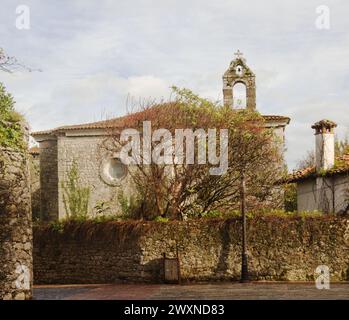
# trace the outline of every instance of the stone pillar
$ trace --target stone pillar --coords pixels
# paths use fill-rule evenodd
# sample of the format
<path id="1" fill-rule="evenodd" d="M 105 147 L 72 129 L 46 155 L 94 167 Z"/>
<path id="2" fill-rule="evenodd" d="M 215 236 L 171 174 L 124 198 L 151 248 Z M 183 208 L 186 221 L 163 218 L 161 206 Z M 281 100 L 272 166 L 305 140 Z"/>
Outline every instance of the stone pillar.
<path id="1" fill-rule="evenodd" d="M 25 151 L 21 151 L 10 149 L 0 147 L 0 299 L 12 300 L 13 299 L 18 300 L 31 299 L 32 295 L 32 228 L 31 205 L 28 160 L 28 156 Z"/>
<path id="2" fill-rule="evenodd" d="M 225 87 L 223 90 L 224 105 L 228 106 L 233 107 L 233 92 L 231 87 Z"/>
<path id="3" fill-rule="evenodd" d="M 256 108 L 256 90 L 255 79 L 254 75 L 253 75 L 249 77 L 247 81 L 246 90 L 247 97 L 245 98 L 247 99 L 246 104 L 246 108 L 250 110 L 255 110 Z"/>

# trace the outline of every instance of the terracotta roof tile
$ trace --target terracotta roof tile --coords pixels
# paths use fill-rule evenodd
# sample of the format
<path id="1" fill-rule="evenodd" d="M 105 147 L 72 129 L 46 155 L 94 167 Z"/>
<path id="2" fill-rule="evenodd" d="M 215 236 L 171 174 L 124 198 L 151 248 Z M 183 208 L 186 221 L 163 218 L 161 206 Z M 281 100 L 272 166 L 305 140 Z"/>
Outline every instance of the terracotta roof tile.
<path id="1" fill-rule="evenodd" d="M 74 125 L 63 126 L 52 129 L 51 130 L 39 131 L 31 133 L 32 136 L 47 135 L 48 135 L 61 132 L 73 130 L 95 129 L 107 129 L 121 127 L 123 122 L 124 117 L 119 117 L 121 118 L 115 118 L 108 120 L 101 121 L 90 123 Z"/>
<path id="2" fill-rule="evenodd" d="M 29 150 L 29 154 L 36 155 L 40 154 L 40 150 L 39 147 L 34 146 L 36 147 L 31 147 Z"/>
<path id="3" fill-rule="evenodd" d="M 40 131 L 34 132 L 30 134 L 34 137 L 38 136 L 55 134 L 61 132 L 69 131 L 74 130 L 99 129 L 108 129 L 122 127 L 126 120 L 130 115 L 120 117 L 96 122 L 75 125 L 71 125 L 58 127 L 50 130 Z M 263 118 L 267 121 L 286 121 L 287 123 L 291 122 L 289 117 L 274 115 L 263 115 Z M 134 115 L 136 114 L 131 114 Z"/>
<path id="4" fill-rule="evenodd" d="M 286 182 L 293 183 L 302 180 L 312 177 L 314 177 L 316 174 L 315 166 L 311 167 L 295 171 L 287 177 Z"/>
<path id="5" fill-rule="evenodd" d="M 287 121 L 288 124 L 290 122 L 290 118 L 288 117 L 276 115 L 263 115 L 263 118 L 268 121 L 274 120 Z"/>
<path id="6" fill-rule="evenodd" d="M 319 176 L 330 176 L 338 174 L 347 173 L 349 173 L 349 155 L 344 155 L 342 156 L 337 158 L 335 166 L 331 169 L 321 173 L 317 173 L 315 169 L 315 166 L 296 171 L 291 174 L 287 176 L 286 182 L 291 183 L 297 182 L 310 178 L 315 178 Z"/>

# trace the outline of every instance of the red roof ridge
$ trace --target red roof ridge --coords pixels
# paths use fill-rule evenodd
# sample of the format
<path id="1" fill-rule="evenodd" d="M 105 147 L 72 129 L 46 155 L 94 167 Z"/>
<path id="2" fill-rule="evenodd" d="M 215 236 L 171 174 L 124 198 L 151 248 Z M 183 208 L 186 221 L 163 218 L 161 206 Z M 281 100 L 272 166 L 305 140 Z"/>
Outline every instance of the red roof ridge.
<path id="1" fill-rule="evenodd" d="M 29 149 L 29 154 L 36 155 L 40 154 L 40 150 L 39 147 L 35 146 L 34 146 L 30 148 Z"/>
<path id="2" fill-rule="evenodd" d="M 131 113 L 123 116 L 100 121 L 81 124 L 70 125 L 62 126 L 49 130 L 38 131 L 30 133 L 32 136 L 47 135 L 64 131 L 76 130 L 99 129 L 108 129 L 122 127 L 124 122 L 129 116 L 133 116 L 138 113 L 142 113 L 142 111 L 138 111 L 140 112 Z M 287 125 L 290 121 L 290 118 L 285 116 L 275 115 L 261 115 L 266 120 L 278 120 L 287 121 Z"/>
<path id="3" fill-rule="evenodd" d="M 337 174 L 345 173 L 349 173 L 349 154 L 345 154 L 336 158 L 336 163 L 334 167 L 324 172 L 318 173 L 316 171 L 314 166 L 295 171 L 293 173 L 289 174 L 287 178 L 286 177 L 286 182 L 291 183 L 297 182 L 308 178 L 322 176 L 329 176 Z"/>

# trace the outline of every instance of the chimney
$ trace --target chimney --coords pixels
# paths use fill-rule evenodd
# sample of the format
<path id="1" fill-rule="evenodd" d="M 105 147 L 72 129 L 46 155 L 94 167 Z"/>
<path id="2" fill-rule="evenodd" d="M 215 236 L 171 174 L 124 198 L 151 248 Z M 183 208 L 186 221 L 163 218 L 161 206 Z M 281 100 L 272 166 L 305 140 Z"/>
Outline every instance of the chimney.
<path id="1" fill-rule="evenodd" d="M 334 129 L 338 125 L 332 121 L 328 120 L 321 120 L 313 125 L 312 128 L 315 129 L 315 163 L 317 172 L 324 170 L 328 170 L 333 168 L 335 159 L 335 148 L 334 133 Z"/>

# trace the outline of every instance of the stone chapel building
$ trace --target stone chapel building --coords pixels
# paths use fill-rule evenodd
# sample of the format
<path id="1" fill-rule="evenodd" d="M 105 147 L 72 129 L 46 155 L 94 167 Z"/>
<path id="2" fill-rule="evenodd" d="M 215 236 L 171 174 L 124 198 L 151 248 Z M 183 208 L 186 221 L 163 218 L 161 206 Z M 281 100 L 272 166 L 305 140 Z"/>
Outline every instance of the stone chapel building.
<path id="1" fill-rule="evenodd" d="M 107 202 L 111 214 L 117 214 L 120 210 L 120 205 L 117 199 L 118 193 L 129 194 L 132 190 L 127 168 L 122 162 L 113 155 L 102 150 L 101 145 L 107 136 L 110 129 L 123 129 L 123 117 L 114 119 L 84 124 L 63 126 L 50 130 L 31 133 L 35 140 L 40 144 L 40 174 L 41 196 L 41 215 L 49 220 L 61 219 L 66 216 L 63 198 L 63 190 L 62 186 L 73 163 L 77 163 L 82 185 L 90 188 L 89 208 L 88 209 L 89 215 L 95 215 L 95 206 L 102 202 Z M 224 104 L 237 109 L 247 108 L 256 111 L 256 92 L 255 75 L 247 65 L 241 53 L 238 51 L 235 58 L 230 64 L 223 76 L 223 90 Z M 285 127 L 290 123 L 290 118 L 278 115 L 263 115 L 267 127 L 273 129 L 278 140 L 284 142 L 285 136 Z"/>

